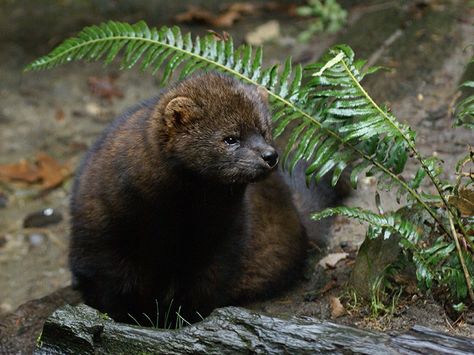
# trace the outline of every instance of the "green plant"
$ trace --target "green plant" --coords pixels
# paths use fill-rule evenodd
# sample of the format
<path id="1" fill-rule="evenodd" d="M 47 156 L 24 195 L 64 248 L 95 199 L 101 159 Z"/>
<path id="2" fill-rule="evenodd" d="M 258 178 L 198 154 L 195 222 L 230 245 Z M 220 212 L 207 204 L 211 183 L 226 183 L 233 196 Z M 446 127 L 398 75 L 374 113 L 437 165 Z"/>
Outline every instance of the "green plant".
<path id="1" fill-rule="evenodd" d="M 296 11 L 298 15 L 306 17 L 313 17 L 312 22 L 310 23 L 308 28 L 301 32 L 298 38 L 300 41 L 305 42 L 309 40 L 314 34 L 325 31 L 330 33 L 338 31 L 345 24 L 347 17 L 347 11 L 342 8 L 337 2 L 336 0 L 309 0 L 307 5 L 298 7 Z"/>
<path id="2" fill-rule="evenodd" d="M 379 318 L 381 316 L 385 316 L 392 317 L 396 309 L 396 307 L 402 291 L 400 286 L 396 292 L 390 292 L 390 298 L 386 291 L 388 287 L 386 284 L 386 279 L 382 276 L 377 278 L 371 286 L 370 293 L 370 300 L 369 304 L 370 306 L 371 316 L 375 318 Z M 386 304 L 389 299 L 388 305 Z"/>
<path id="3" fill-rule="evenodd" d="M 181 306 L 179 306 L 175 313 L 175 318 L 173 319 L 172 315 L 173 303 L 172 299 L 164 315 L 163 321 L 161 324 L 160 317 L 160 309 L 157 301 L 155 301 L 156 305 L 156 320 L 154 321 L 145 313 L 143 313 L 143 316 L 149 324 L 150 327 L 158 329 L 172 329 L 174 326 L 174 329 L 180 329 L 187 325 L 191 325 L 181 314 Z M 127 315 L 134 321 L 137 326 L 143 326 L 133 315 L 129 314 Z M 201 319 L 203 317 L 198 313 L 197 313 Z"/>
<path id="4" fill-rule="evenodd" d="M 420 285 L 428 289 L 440 288 L 447 289 L 450 302 L 466 301 L 468 296 L 474 301 L 472 277 L 474 270 L 472 255 L 474 249 L 472 217 L 463 215 L 455 201 L 464 200 L 472 183 L 461 174 L 468 164 L 473 163 L 472 152 L 458 167 L 459 179 L 453 183 L 441 179 L 442 167 L 438 158 L 422 156 L 416 148 L 414 131 L 397 121 L 388 108 L 377 104 L 360 83 L 364 77 L 374 72 L 379 68 L 366 68 L 364 60 L 356 60 L 352 49 L 344 45 L 335 46 L 318 62 L 305 66 L 293 65 L 289 57 L 280 68 L 277 64 L 264 69 L 262 62 L 262 49 L 244 45 L 235 49 L 231 38 L 220 39 L 215 36 L 198 37 L 193 40 L 190 34 L 183 35 L 177 26 L 173 28 L 149 29 L 143 21 L 133 25 L 115 22 L 110 22 L 97 26 L 87 27 L 74 38 L 68 39 L 48 54 L 30 64 L 26 70 L 46 69 L 74 60 L 102 60 L 108 65 L 121 53 L 121 68 L 130 68 L 139 63 L 143 70 L 150 69 L 153 74 L 162 69 L 162 83 L 166 83 L 174 73 L 179 72 L 180 79 L 197 70 L 220 70 L 246 82 L 264 87 L 268 90 L 275 126 L 274 135 L 279 136 L 286 129 L 290 130 L 288 144 L 283 156 L 283 165 L 291 171 L 300 159 L 310 162 L 306 172 L 307 182 L 318 181 L 327 173 L 332 174 L 332 183 L 336 184 L 345 168 L 351 167 L 350 180 L 355 188 L 359 175 L 376 176 L 379 189 L 397 189 L 397 200 L 416 213 L 382 212 L 376 213 L 356 208 L 341 207 L 326 210 L 313 215 L 314 219 L 340 214 L 370 223 L 369 237 L 390 237 L 394 232 L 401 235 L 401 246 L 412 255 Z M 402 175 L 408 158 L 420 165 L 415 176 L 407 177 Z M 421 185 L 425 182 L 429 183 L 435 193 Z"/>
<path id="5" fill-rule="evenodd" d="M 37 335 L 36 341 L 35 343 L 37 348 L 38 348 L 42 347 L 43 343 L 42 338 L 42 330 L 38 336 Z"/>
<path id="6" fill-rule="evenodd" d="M 357 312 L 361 306 L 360 298 L 359 298 L 357 293 L 354 289 L 348 288 L 344 294 L 342 298 L 345 300 L 345 306 L 349 313 L 353 312 Z"/>
<path id="7" fill-rule="evenodd" d="M 474 95 L 470 95 L 472 96 L 468 96 L 459 102 L 456 109 L 456 115 L 455 126 L 461 126 L 463 125 L 472 129 L 474 129 Z M 474 89 L 474 81 L 465 81 L 460 87 Z M 474 60 L 470 62 L 474 64 Z"/>
<path id="8" fill-rule="evenodd" d="M 111 319 L 107 313 L 100 313 L 100 318 L 103 320 L 107 320 Z"/>

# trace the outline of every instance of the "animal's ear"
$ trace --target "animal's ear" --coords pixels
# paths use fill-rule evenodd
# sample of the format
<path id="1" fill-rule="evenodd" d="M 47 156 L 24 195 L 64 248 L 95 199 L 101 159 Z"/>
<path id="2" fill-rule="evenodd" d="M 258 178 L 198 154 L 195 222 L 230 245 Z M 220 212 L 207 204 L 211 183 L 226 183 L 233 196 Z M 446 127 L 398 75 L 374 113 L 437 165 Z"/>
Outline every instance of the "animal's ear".
<path id="1" fill-rule="evenodd" d="M 166 125 L 169 127 L 177 126 L 185 124 L 191 121 L 195 117 L 197 113 L 199 108 L 193 100 L 187 97 L 180 96 L 172 99 L 168 103 L 165 108 L 165 113 L 164 111 Z"/>
<path id="2" fill-rule="evenodd" d="M 268 90 L 263 86 L 257 86 L 257 90 L 259 94 L 262 98 L 265 101 L 263 102 L 268 102 Z"/>

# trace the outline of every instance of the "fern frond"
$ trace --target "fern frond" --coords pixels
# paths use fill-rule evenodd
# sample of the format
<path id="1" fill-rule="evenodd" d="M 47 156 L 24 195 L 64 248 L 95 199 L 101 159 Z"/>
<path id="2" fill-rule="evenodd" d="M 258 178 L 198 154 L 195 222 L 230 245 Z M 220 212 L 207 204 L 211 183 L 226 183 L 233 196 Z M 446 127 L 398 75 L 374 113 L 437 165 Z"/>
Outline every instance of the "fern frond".
<path id="1" fill-rule="evenodd" d="M 386 107 L 382 107 L 376 104 L 359 82 L 368 74 L 374 72 L 379 68 L 364 69 L 365 61 L 355 60 L 354 53 L 350 47 L 342 45 L 331 48 L 320 62 L 304 67 L 306 76 L 312 78 L 309 82 L 309 100 L 319 102 L 318 109 L 319 119 L 323 127 L 335 132 L 342 138 L 345 144 L 331 144 L 326 141 L 320 141 L 319 149 L 315 150 L 317 156 L 321 153 L 328 153 L 335 156 L 335 160 L 314 159 L 307 173 L 317 170 L 324 172 L 334 168 L 334 175 L 339 174 L 341 169 L 348 165 L 352 166 L 351 183 L 356 187 L 358 175 L 365 170 L 367 175 L 378 176 L 379 187 L 391 190 L 394 184 L 398 186 L 398 196 L 408 195 L 409 199 L 417 202 L 442 226 L 442 221 L 417 191 L 423 179 L 428 175 L 435 185 L 440 183 L 436 178 L 438 174 L 435 162 L 420 157 L 415 147 L 415 133 L 406 125 L 399 123 Z M 404 169 L 409 153 L 414 154 L 421 164 L 421 170 L 412 181 L 407 182 L 398 176 Z M 351 146 L 353 150 L 347 150 L 347 145 Z M 333 181 L 337 181 L 338 176 L 334 176 Z M 323 175 L 318 174 L 316 180 Z M 344 155 L 340 154 L 344 150 Z"/>
<path id="2" fill-rule="evenodd" d="M 361 79 L 376 69 L 362 70 L 366 61 L 355 60 L 353 51 L 348 46 L 336 46 L 319 62 L 304 68 L 299 64 L 293 65 L 289 57 L 281 68 L 276 65 L 266 68 L 262 66 L 263 49 L 244 45 L 235 49 L 232 39 L 220 40 L 210 35 L 194 39 L 188 34 L 183 35 L 178 27 L 149 28 L 143 21 L 133 25 L 112 21 L 98 26 L 87 27 L 74 38 L 65 41 L 47 55 L 31 63 L 25 70 L 47 69 L 74 60 L 102 60 L 109 65 L 121 53 L 121 68 L 130 68 L 140 63 L 140 68 L 162 73 L 162 83 L 166 83 L 176 73 L 180 73 L 180 77 L 185 77 L 198 70 L 219 70 L 246 82 L 266 87 L 272 104 L 276 137 L 291 126 L 290 138 L 284 157 L 284 162 L 291 170 L 300 159 L 308 161 L 307 182 L 318 181 L 329 171 L 333 174 L 332 181 L 334 185 L 348 165 L 352 167 L 352 182 L 357 183 L 357 175 L 369 168 L 371 173 L 386 176 L 387 180 L 399 186 L 421 204 L 437 220 L 436 215 L 412 186 L 399 178 L 398 174 L 403 170 L 407 157 L 407 152 L 414 143 L 414 133 L 408 127 L 397 122 L 387 109 L 377 106 L 360 84 Z"/>
<path id="3" fill-rule="evenodd" d="M 421 237 L 422 229 L 416 226 L 410 221 L 398 213 L 392 213 L 385 215 L 381 215 L 368 210 L 366 210 L 359 208 L 340 206 L 342 207 L 328 208 L 316 213 L 311 214 L 311 218 L 314 220 L 318 220 L 336 215 L 341 215 L 350 218 L 369 223 L 373 227 L 375 227 L 381 230 L 387 230 L 391 233 L 399 233 L 403 238 L 408 240 L 412 243 L 416 243 Z"/>
<path id="4" fill-rule="evenodd" d="M 357 182 L 357 174 L 368 168 L 367 175 L 377 176 L 379 187 L 389 190 L 397 186 L 397 199 L 404 195 L 408 195 L 408 201 L 420 204 L 446 233 L 454 237 L 440 217 L 417 190 L 426 176 L 437 190 L 440 200 L 466 238 L 467 234 L 462 222 L 450 205 L 444 193 L 446 184 L 438 178 L 442 170 L 438 159 L 432 157 L 426 158 L 420 155 L 415 146 L 415 133 L 406 125 L 399 123 L 386 107 L 382 107 L 376 104 L 360 83 L 363 77 L 376 69 L 363 70 L 364 62 L 354 60 L 354 53 L 347 45 L 334 46 L 322 61 L 306 67 L 305 71 L 310 72 L 313 79 L 307 84 L 312 87 L 310 99 L 314 101 L 320 100 L 320 120 L 324 127 L 336 132 L 359 153 L 365 156 L 363 160 L 354 155 L 345 155 L 346 161 L 338 155 L 337 148 L 330 152 L 338 157 L 338 164 L 347 164 L 351 161 L 354 171 L 351 177 L 353 183 Z M 414 157 L 421 166 L 413 180 L 406 181 L 399 175 L 403 170 L 409 154 Z M 313 168 L 323 170 L 328 167 L 324 161 L 315 161 Z M 470 110 L 466 108 L 465 113 Z"/>
<path id="5" fill-rule="evenodd" d="M 320 119 L 324 126 L 339 133 L 345 142 L 351 144 L 378 165 L 382 165 L 395 175 L 403 171 L 407 158 L 407 152 L 410 144 L 414 144 L 415 134 L 409 127 L 398 122 L 386 108 L 382 108 L 376 104 L 361 85 L 360 82 L 367 73 L 362 71 L 363 61 L 355 61 L 353 51 L 347 46 L 342 45 L 332 48 L 320 62 L 304 67 L 311 80 L 308 84 L 312 89 L 310 95 L 311 100 L 321 101 Z M 350 155 L 351 160 L 356 157 Z M 361 159 L 359 163 L 365 164 Z"/>
<path id="6" fill-rule="evenodd" d="M 469 128 L 474 129 L 474 95 L 470 95 L 462 100 L 457 104 L 455 116 L 456 120 L 455 121 L 454 126 L 464 126 Z M 474 81 L 466 81 L 460 86 L 462 87 L 474 89 Z"/>
<path id="7" fill-rule="evenodd" d="M 368 222 L 370 226 L 366 236 L 372 239 L 382 237 L 385 239 L 390 238 L 394 233 L 400 236 L 399 243 L 405 250 L 410 251 L 412 259 L 416 268 L 416 275 L 419 282 L 428 289 L 432 287 L 433 282 L 439 282 L 436 277 L 440 274 L 436 270 L 451 259 L 454 248 L 454 244 L 445 242 L 436 244 L 431 248 L 423 248 L 420 244 L 424 230 L 423 226 L 417 226 L 412 220 L 418 220 L 423 221 L 422 210 L 413 210 L 409 216 L 405 217 L 403 209 L 392 213 L 382 215 L 366 210 L 360 208 L 342 207 L 329 208 L 312 215 L 312 219 L 317 220 L 336 215 L 340 215 L 358 220 L 362 222 Z"/>

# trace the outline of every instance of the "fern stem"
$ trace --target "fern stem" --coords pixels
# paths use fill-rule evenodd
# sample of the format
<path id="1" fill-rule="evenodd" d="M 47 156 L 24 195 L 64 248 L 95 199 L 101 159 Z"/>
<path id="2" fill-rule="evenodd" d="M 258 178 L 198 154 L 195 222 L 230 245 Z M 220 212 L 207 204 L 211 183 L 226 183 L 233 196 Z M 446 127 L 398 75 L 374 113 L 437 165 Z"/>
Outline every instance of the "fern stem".
<path id="1" fill-rule="evenodd" d="M 253 84 L 259 86 L 259 83 L 236 71 L 224 65 L 192 52 L 185 50 L 173 45 L 166 44 L 165 42 L 144 38 L 140 38 L 129 36 L 111 36 L 109 37 L 86 41 L 58 54 L 57 56 L 53 56 L 41 63 L 41 67 L 47 66 L 49 62 L 55 62 L 61 57 L 67 56 L 67 54 L 85 46 L 89 46 L 101 42 L 125 40 L 130 41 L 139 41 L 158 45 L 187 55 L 188 56 L 193 57 L 201 61 L 206 62 L 212 65 L 230 73 L 235 76 L 245 81 Z M 36 65 L 33 63 L 24 70 L 35 69 Z"/>
<path id="2" fill-rule="evenodd" d="M 463 234 L 467 239 L 462 223 L 452 211 L 449 204 L 444 195 L 436 177 L 432 173 L 424 161 L 410 138 L 406 136 L 404 132 L 396 125 L 393 119 L 383 110 L 380 107 L 372 98 L 354 76 L 344 60 L 342 59 L 341 61 L 347 74 L 348 74 L 361 92 L 372 105 L 399 133 L 407 143 L 410 149 L 429 177 L 435 187 L 447 210 L 449 215 L 451 215 L 455 218 L 458 225 L 463 232 Z M 426 203 L 422 202 L 422 200 L 416 192 L 416 191 L 409 191 L 423 206 L 440 226 L 448 235 L 450 234 L 444 225 L 429 207 Z M 418 198 L 413 194 L 414 192 Z"/>
<path id="3" fill-rule="evenodd" d="M 468 237 L 467 231 L 466 231 L 462 222 L 458 217 L 456 213 L 452 209 L 452 207 L 447 200 L 440 186 L 436 177 L 432 175 L 429 168 L 425 164 L 423 160 L 414 146 L 412 149 L 415 155 L 415 158 L 419 161 L 425 171 L 430 178 L 433 184 L 437 190 L 439 195 L 441 198 L 446 208 L 447 213 L 450 220 L 454 218 L 460 230 L 463 235 L 464 239 L 466 239 L 474 252 L 474 243 Z M 455 230 L 451 229 L 452 231 L 451 235 L 454 240 L 457 240 L 457 236 Z M 447 232 L 444 226 L 443 229 Z"/>
<path id="4" fill-rule="evenodd" d="M 463 271 L 470 299 L 474 304 L 474 293 L 472 289 L 471 277 L 467 268 L 462 251 L 455 228 L 451 214 L 448 213 L 448 216 L 451 230 L 455 243 L 458 255 Z"/>

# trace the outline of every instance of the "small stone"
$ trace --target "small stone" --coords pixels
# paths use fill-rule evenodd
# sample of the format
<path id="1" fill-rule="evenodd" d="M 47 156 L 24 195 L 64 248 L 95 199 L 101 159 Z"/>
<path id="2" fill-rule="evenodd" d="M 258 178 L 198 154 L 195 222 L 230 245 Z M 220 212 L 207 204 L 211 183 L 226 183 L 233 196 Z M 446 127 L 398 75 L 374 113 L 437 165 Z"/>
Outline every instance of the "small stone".
<path id="1" fill-rule="evenodd" d="M 44 243 L 45 237 L 43 234 L 35 233 L 28 236 L 29 243 L 32 245 L 30 246 L 37 247 Z"/>
<path id="2" fill-rule="evenodd" d="M 0 248 L 1 248 L 5 246 L 7 242 L 7 238 L 3 235 L 0 235 Z"/>
<path id="3" fill-rule="evenodd" d="M 0 193 L 0 208 L 4 208 L 6 207 L 8 202 L 8 198 L 7 195 L 1 192 Z"/>
<path id="4" fill-rule="evenodd" d="M 85 112 L 81 110 L 73 110 L 72 112 L 72 116 L 75 117 L 81 118 L 86 116 L 86 112 Z"/>
<path id="5" fill-rule="evenodd" d="M 85 109 L 88 114 L 92 116 L 99 116 L 102 112 L 103 111 L 99 105 L 95 103 L 91 102 L 86 104 Z"/>
<path id="6" fill-rule="evenodd" d="M 50 225 L 59 223 L 63 218 L 61 213 L 56 211 L 52 208 L 47 208 L 40 211 L 34 212 L 28 215 L 25 219 L 23 225 L 24 228 L 28 228 L 43 227 Z"/>
<path id="7" fill-rule="evenodd" d="M 261 45 L 265 42 L 278 38 L 280 35 L 280 27 L 279 22 L 275 20 L 271 20 L 255 28 L 256 29 L 245 36 L 246 43 L 257 46 Z"/>
<path id="8" fill-rule="evenodd" d="M 11 304 L 5 302 L 0 304 L 0 314 L 3 313 L 8 313 L 14 310 Z"/>
<path id="9" fill-rule="evenodd" d="M 375 177 L 371 176 L 367 177 L 365 177 L 361 180 L 364 185 L 370 186 L 374 186 L 376 184 L 377 180 Z"/>

